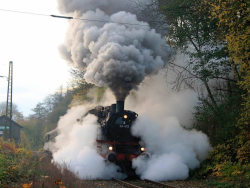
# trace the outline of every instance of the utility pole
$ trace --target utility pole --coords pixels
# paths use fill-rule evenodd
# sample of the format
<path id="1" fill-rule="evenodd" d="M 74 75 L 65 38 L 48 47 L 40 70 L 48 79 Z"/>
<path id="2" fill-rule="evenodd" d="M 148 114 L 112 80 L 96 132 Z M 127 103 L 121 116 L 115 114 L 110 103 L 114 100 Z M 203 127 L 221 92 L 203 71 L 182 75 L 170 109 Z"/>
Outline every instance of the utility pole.
<path id="1" fill-rule="evenodd" d="M 8 82 L 7 95 L 6 110 L 6 114 L 5 131 L 5 138 L 7 138 L 7 126 L 9 130 L 8 134 L 9 132 L 9 139 L 12 139 L 12 120 L 11 122 L 12 118 L 12 100 L 13 84 L 13 63 L 11 60 L 9 63 L 9 67 Z M 7 122 L 7 118 L 9 118 L 10 119 L 9 124 Z"/>

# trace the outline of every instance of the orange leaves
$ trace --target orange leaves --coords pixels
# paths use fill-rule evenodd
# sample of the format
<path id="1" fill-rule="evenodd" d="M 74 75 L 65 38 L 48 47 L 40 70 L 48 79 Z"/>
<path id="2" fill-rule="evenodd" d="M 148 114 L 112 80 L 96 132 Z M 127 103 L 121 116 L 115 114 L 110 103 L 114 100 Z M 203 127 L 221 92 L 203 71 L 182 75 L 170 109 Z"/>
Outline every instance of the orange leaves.
<path id="1" fill-rule="evenodd" d="M 1 139 L 0 138 L 0 143 L 1 153 L 5 153 L 14 154 L 16 153 L 16 148 L 14 143 L 9 143 L 5 142 Z"/>
<path id="2" fill-rule="evenodd" d="M 36 163 L 33 157 L 30 152 L 23 148 L 17 147 L 14 143 L 6 142 L 1 139 L 0 140 L 0 149 L 1 147 L 0 154 L 0 179 L 1 179 L 0 183 L 0 187 L 3 186 L 9 185 L 10 183 L 12 184 L 21 182 L 25 182 L 29 181 L 34 174 L 35 172 L 35 168 Z"/>
<path id="3" fill-rule="evenodd" d="M 66 188 L 66 186 L 64 186 L 62 181 L 59 177 L 55 182 L 56 185 L 60 188 Z"/>
<path id="4" fill-rule="evenodd" d="M 22 188 L 31 188 L 33 184 L 32 181 L 31 183 L 23 184 L 22 183 Z"/>

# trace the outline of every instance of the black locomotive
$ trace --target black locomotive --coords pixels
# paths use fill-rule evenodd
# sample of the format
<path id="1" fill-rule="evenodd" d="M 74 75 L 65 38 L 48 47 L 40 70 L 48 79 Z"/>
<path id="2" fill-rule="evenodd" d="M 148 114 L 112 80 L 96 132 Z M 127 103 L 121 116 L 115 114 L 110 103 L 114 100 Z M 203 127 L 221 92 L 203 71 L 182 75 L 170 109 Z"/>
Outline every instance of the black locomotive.
<path id="1" fill-rule="evenodd" d="M 131 129 L 138 115 L 134 112 L 128 110 L 124 110 L 124 101 L 117 101 L 117 103 L 107 107 L 99 106 L 89 111 L 88 113 L 93 114 L 99 119 L 97 120 L 100 125 L 100 131 L 98 135 L 96 140 L 97 148 L 98 153 L 108 161 L 114 163 L 119 166 L 120 166 L 121 170 L 129 176 L 134 176 L 134 171 L 132 168 L 132 160 L 140 155 L 146 154 L 145 151 L 146 150 L 142 143 L 140 138 L 136 137 L 131 134 Z"/>

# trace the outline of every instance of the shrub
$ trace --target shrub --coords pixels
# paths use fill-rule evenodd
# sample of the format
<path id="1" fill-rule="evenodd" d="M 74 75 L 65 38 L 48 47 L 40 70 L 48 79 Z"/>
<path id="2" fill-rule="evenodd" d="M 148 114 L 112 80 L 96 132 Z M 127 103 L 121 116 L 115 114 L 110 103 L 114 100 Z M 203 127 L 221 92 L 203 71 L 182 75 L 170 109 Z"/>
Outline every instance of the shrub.
<path id="1" fill-rule="evenodd" d="M 36 172 L 35 169 L 36 164 L 37 166 L 37 162 L 31 152 L 23 148 L 20 148 L 17 146 L 12 142 L 6 142 L 1 139 L 0 140 L 0 186 L 4 187 L 12 184 L 18 182 L 23 182 L 30 181 Z"/>

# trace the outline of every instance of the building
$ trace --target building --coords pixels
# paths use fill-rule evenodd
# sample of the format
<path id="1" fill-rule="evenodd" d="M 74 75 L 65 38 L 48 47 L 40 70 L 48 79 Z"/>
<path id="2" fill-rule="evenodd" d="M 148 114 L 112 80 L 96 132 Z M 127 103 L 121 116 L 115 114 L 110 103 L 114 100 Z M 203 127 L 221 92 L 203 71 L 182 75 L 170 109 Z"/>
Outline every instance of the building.
<path id="1" fill-rule="evenodd" d="M 2 116 L 0 116 L 0 137 L 3 137 L 4 135 L 5 129 L 5 125 L 7 125 L 6 129 L 7 131 L 7 139 L 11 139 L 10 138 L 14 140 L 16 142 L 14 143 L 19 143 L 21 139 L 20 138 L 20 133 L 22 126 L 15 122 L 16 121 L 11 120 L 7 117 L 4 115 Z M 11 125 L 11 128 L 8 126 Z M 9 131 L 9 130 L 11 130 L 10 134 Z"/>

